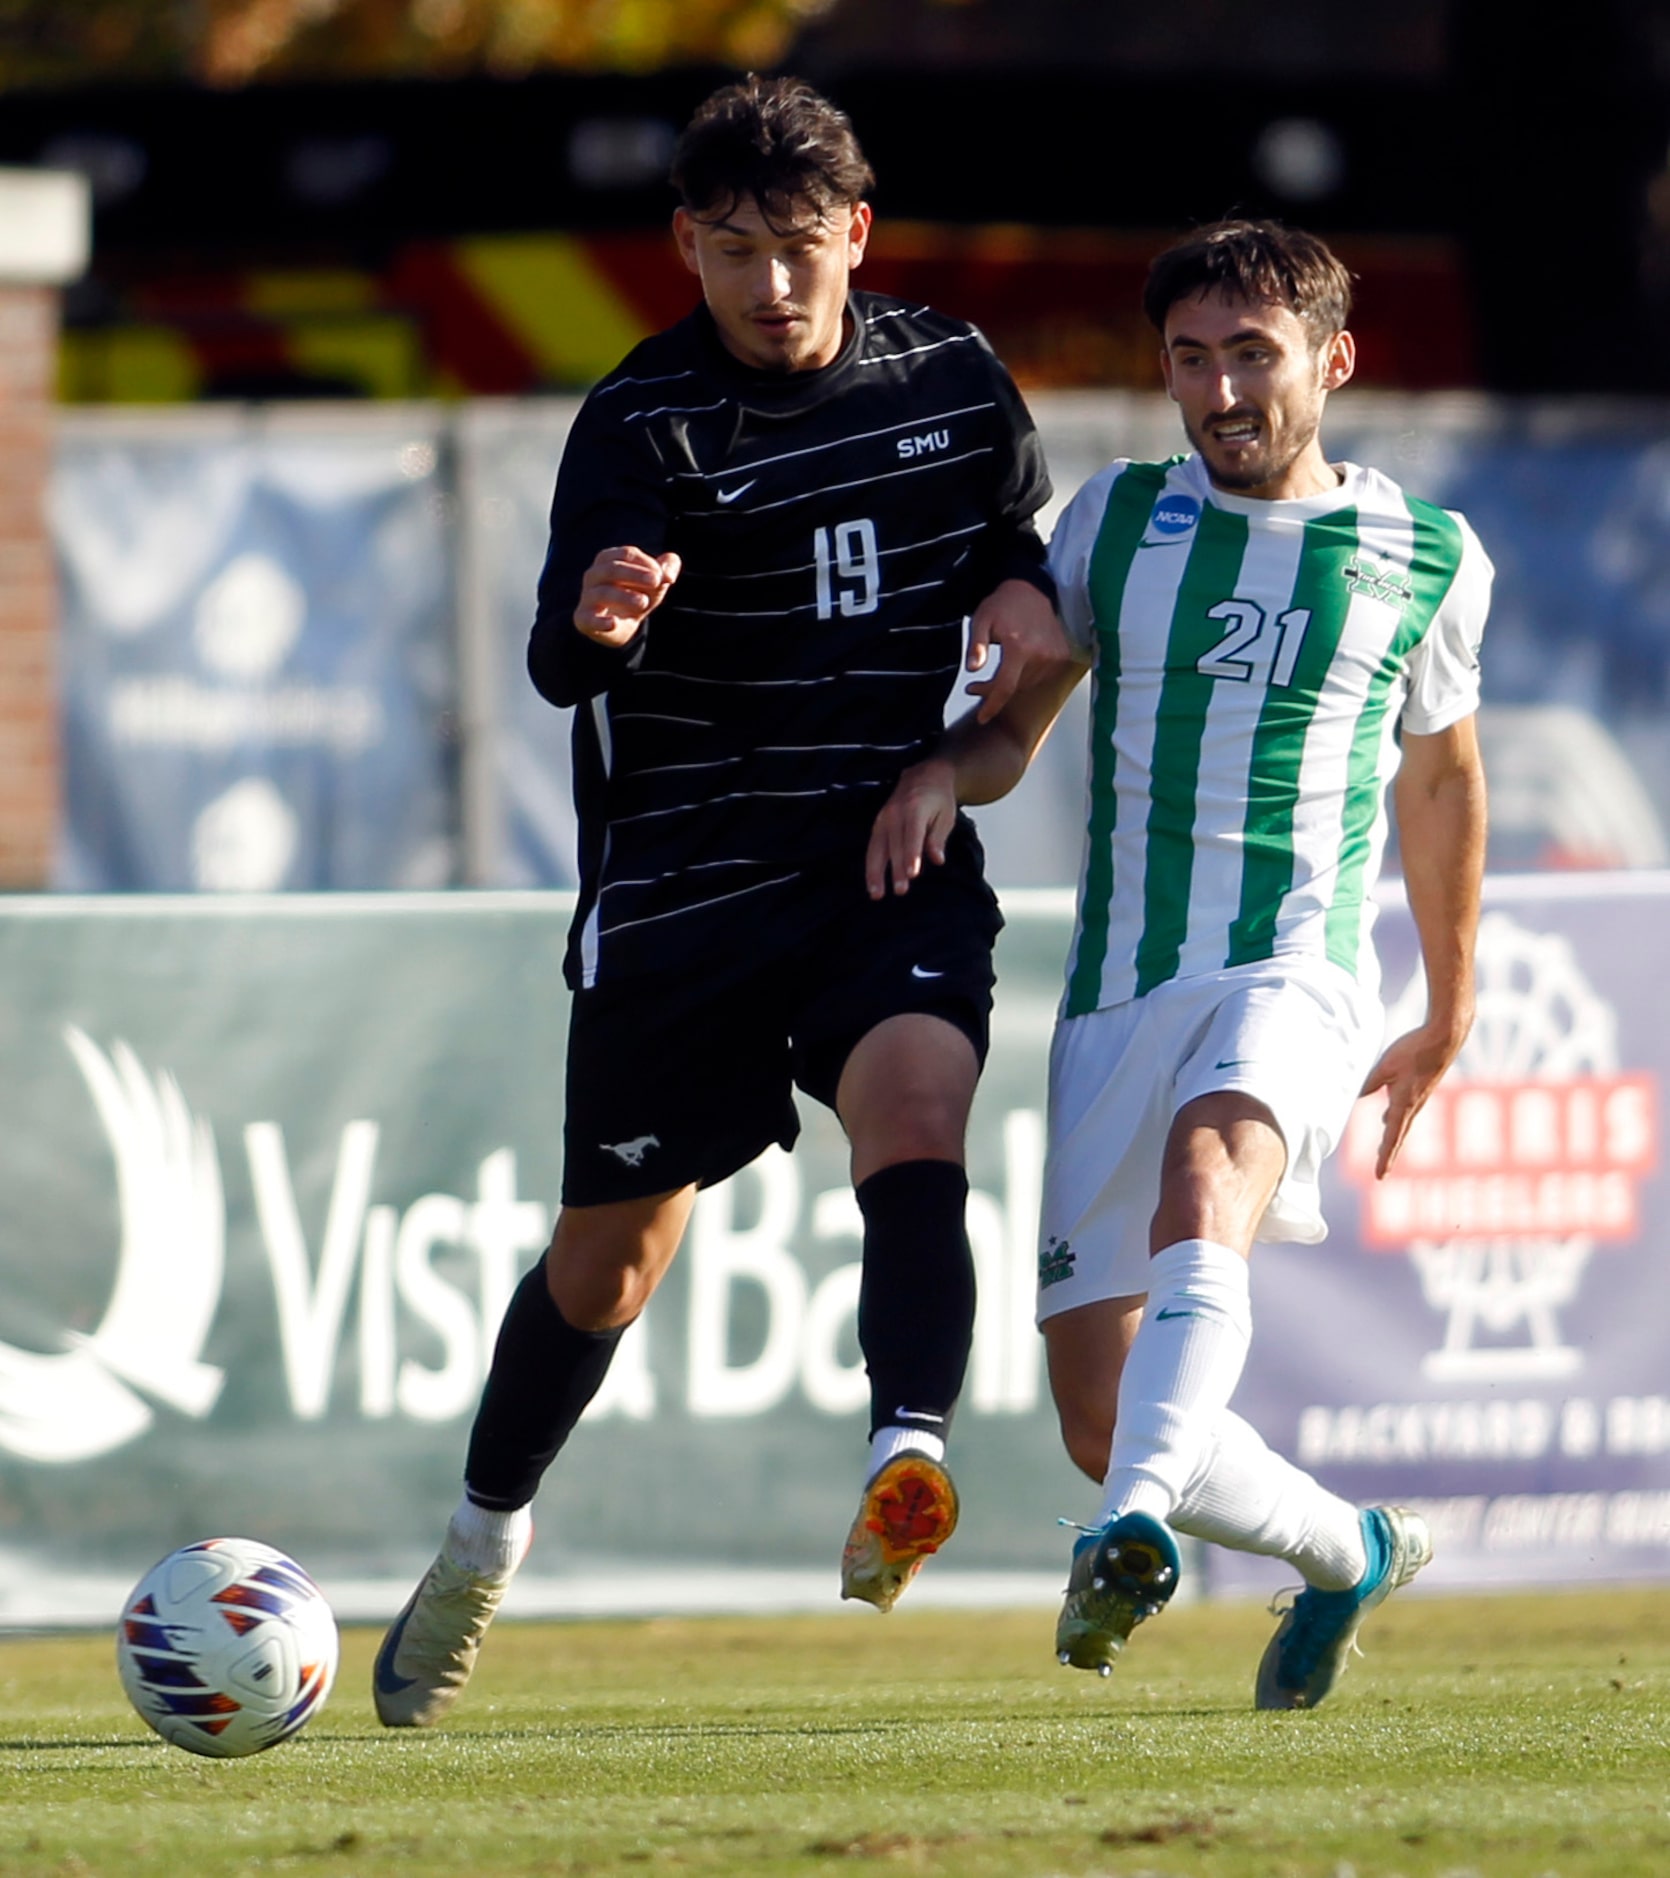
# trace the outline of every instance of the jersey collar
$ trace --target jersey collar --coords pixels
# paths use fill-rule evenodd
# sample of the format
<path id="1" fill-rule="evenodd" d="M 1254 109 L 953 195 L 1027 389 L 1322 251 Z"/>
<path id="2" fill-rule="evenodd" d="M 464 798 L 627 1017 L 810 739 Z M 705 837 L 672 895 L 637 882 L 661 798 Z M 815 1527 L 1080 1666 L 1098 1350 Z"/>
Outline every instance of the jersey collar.
<path id="1" fill-rule="evenodd" d="M 814 407 L 846 389 L 865 345 L 867 330 L 862 311 L 850 292 L 847 301 L 847 333 L 840 351 L 829 364 L 812 370 L 788 373 L 765 372 L 742 363 L 724 346 L 711 313 L 704 303 L 697 308 L 694 317 L 708 369 L 743 406 L 766 414 L 793 415 Z"/>
<path id="2" fill-rule="evenodd" d="M 1336 465 L 1344 474 L 1337 488 L 1307 497 L 1273 500 L 1242 496 L 1215 486 L 1200 457 L 1192 453 L 1184 459 L 1182 470 L 1192 492 L 1225 512 L 1256 519 L 1260 517 L 1305 521 L 1361 504 L 1366 471 L 1349 461 Z"/>

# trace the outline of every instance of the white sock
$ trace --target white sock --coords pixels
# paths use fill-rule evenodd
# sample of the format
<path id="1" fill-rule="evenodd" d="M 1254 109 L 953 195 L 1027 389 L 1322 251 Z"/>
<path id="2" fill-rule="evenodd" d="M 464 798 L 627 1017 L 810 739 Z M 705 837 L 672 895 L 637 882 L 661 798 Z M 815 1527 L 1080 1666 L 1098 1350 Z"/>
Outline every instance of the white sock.
<path id="1" fill-rule="evenodd" d="M 1270 1448 L 1244 1419 L 1227 1409 L 1217 1419 L 1193 1475 L 1171 1514 L 1170 1524 L 1179 1532 L 1241 1551 L 1284 1558 L 1294 1565 L 1307 1584 L 1323 1589 L 1348 1589 L 1359 1583 L 1368 1567 L 1358 1508 L 1335 1495 Z"/>
<path id="2" fill-rule="evenodd" d="M 871 1439 L 869 1467 L 866 1484 L 889 1462 L 902 1453 L 911 1452 L 920 1453 L 937 1462 L 943 1462 L 946 1452 L 946 1443 L 943 1437 L 930 1431 L 898 1425 L 887 1425 L 880 1428 Z"/>
<path id="3" fill-rule="evenodd" d="M 1101 1522 L 1127 1511 L 1142 1511 L 1165 1521 L 1199 1465 L 1200 1453 L 1240 1379 L 1251 1337 L 1249 1264 L 1234 1249 L 1206 1240 L 1186 1240 L 1165 1248 L 1151 1259 L 1148 1302 L 1121 1376 Z"/>
<path id="4" fill-rule="evenodd" d="M 530 1506 L 506 1512 L 480 1507 L 464 1495 L 451 1517 L 443 1544 L 443 1553 L 452 1563 L 484 1577 L 510 1577 L 518 1568 L 531 1545 L 533 1526 Z"/>

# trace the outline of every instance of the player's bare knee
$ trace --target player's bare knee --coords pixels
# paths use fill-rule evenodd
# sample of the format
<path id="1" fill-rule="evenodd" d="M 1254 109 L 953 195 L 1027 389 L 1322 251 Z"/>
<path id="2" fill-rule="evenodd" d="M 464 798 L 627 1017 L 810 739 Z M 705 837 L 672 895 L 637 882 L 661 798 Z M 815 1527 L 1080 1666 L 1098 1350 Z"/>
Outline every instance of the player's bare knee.
<path id="1" fill-rule="evenodd" d="M 559 1313 L 575 1330 L 597 1333 L 625 1327 L 640 1315 L 655 1287 L 655 1277 L 639 1266 L 628 1263 L 569 1261 L 559 1265 L 554 1260 L 548 1267 L 548 1288 Z"/>
<path id="2" fill-rule="evenodd" d="M 967 1118 L 961 1105 L 937 1099 L 937 1092 L 925 1091 L 919 1099 L 892 1104 L 867 1118 L 863 1132 L 877 1151 L 875 1157 L 883 1165 L 919 1160 L 942 1160 L 962 1162 Z"/>
<path id="3" fill-rule="evenodd" d="M 969 1099 L 961 1085 L 949 1086 L 926 1066 L 918 1072 L 907 1073 L 890 1083 L 870 1082 L 858 1099 L 849 1099 L 841 1113 L 853 1150 L 853 1164 L 874 1171 L 887 1166 L 920 1160 L 963 1161 Z"/>
<path id="4" fill-rule="evenodd" d="M 639 1316 L 655 1290 L 668 1261 L 646 1236 L 563 1231 L 559 1228 L 546 1261 L 547 1286 L 553 1302 L 565 1320 L 577 1330 L 599 1332 L 622 1328 Z"/>
<path id="5" fill-rule="evenodd" d="M 837 1089 L 836 1108 L 855 1150 L 855 1159 L 879 1166 L 915 1159 L 961 1160 L 968 1113 L 978 1075 L 978 1058 L 967 1036 L 946 1021 L 912 1012 L 884 1021 L 859 1041 L 848 1058 Z"/>

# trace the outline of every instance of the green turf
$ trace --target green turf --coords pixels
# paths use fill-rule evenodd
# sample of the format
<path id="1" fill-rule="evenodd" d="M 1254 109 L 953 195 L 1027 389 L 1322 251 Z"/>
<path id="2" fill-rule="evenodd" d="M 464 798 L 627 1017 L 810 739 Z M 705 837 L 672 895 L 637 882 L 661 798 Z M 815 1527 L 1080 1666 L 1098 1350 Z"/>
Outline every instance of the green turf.
<path id="1" fill-rule="evenodd" d="M 125 1708 L 106 1638 L 0 1639 L 0 1873 L 6 1878 L 258 1873 L 466 1878 L 505 1873 L 827 1874 L 855 1870 L 968 1878 L 1050 1874 L 1235 1878 L 1659 1878 L 1670 1872 L 1670 1591 L 1607 1591 L 1587 1596 L 1396 1600 L 1365 1627 L 1366 1650 L 1329 1706 L 1314 1714 L 1256 1715 L 1249 1707 L 1253 1668 L 1272 1623 L 1256 1606 L 1181 1608 L 1139 1631 L 1117 1675 L 1105 1681 L 1053 1666 L 1048 1612 L 964 1615 L 904 1608 L 886 1620 L 853 1609 L 818 1618 L 499 1626 L 464 1705 L 441 1731 L 389 1734 L 375 1726 L 367 1689 L 375 1634 L 352 1630 L 330 1707 L 297 1741 L 246 1762 L 205 1762 L 158 1743 Z"/>

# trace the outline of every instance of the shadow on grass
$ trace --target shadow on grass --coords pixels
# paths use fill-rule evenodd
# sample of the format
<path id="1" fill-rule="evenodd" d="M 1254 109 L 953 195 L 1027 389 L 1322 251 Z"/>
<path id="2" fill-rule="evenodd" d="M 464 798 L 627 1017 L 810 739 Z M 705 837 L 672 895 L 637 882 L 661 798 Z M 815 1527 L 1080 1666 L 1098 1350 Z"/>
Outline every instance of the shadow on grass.
<path id="1" fill-rule="evenodd" d="M 583 1734 L 590 1739 L 628 1741 L 654 1738 L 663 1740 L 861 1738 L 882 1734 L 897 1736 L 925 1730 L 930 1724 L 910 1719 L 883 1719 L 860 1723 L 787 1722 L 783 1723 L 675 1722 L 620 1723 L 554 1718 L 550 1724 L 495 1728 L 451 1726 L 440 1729 L 368 1729 L 361 1733 L 310 1734 L 313 1741 L 360 1741 L 395 1738 L 413 1741 L 494 1744 L 518 1741 L 543 1742 L 565 1734 Z"/>
<path id="2" fill-rule="evenodd" d="M 123 1748 L 148 1752 L 165 1750 L 165 1744 L 160 1741 L 125 1735 L 111 1736 L 0 1739 L 0 1755 L 44 1752 Z"/>
<path id="3" fill-rule="evenodd" d="M 854 1722 L 817 1718 L 752 1721 L 608 1721 L 556 1716 L 548 1723 L 501 1727 L 455 1724 L 423 1729 L 309 1729 L 307 1739 L 315 1743 L 357 1743 L 394 1738 L 416 1743 L 501 1744 L 512 1742 L 543 1743 L 559 1737 L 581 1735 L 595 1741 L 833 1740 L 883 1737 L 901 1739 L 943 1730 L 945 1717 L 883 1717 Z M 1266 1726 L 1266 1718 L 1243 1704 L 1212 1707 L 1122 1709 L 1115 1718 L 1121 1726 L 1185 1722 L 1221 1724 L 1246 1721 Z M 1088 1719 L 1080 1710 L 1050 1714 L 1027 1713 L 1024 1726 L 1080 1730 Z"/>

